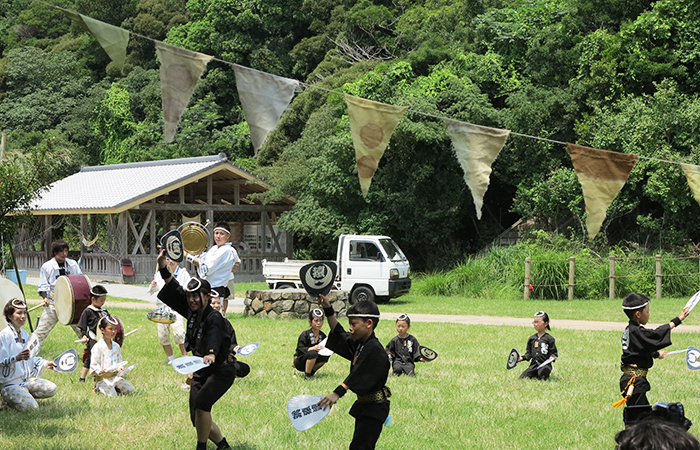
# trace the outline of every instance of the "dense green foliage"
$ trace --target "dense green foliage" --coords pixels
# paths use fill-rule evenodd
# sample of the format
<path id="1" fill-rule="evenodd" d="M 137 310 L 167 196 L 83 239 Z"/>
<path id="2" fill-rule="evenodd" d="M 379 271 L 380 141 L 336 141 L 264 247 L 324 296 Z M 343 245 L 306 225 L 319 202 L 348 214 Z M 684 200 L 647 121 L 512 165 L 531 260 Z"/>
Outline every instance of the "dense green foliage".
<path id="1" fill-rule="evenodd" d="M 413 283 L 412 292 L 417 295 L 480 298 L 518 299 L 523 298 L 526 258 L 531 258 L 530 286 L 529 298 L 535 300 L 567 300 L 571 257 L 575 258 L 573 298 L 591 300 L 609 298 L 610 260 L 607 254 L 602 256 L 572 239 L 567 240 L 560 234 L 549 234 L 541 231 L 515 245 L 508 247 L 493 247 L 478 257 L 469 257 L 449 271 L 421 273 Z M 621 298 L 631 292 L 640 292 L 654 299 L 656 294 L 656 256 L 661 255 L 662 293 L 664 297 L 688 298 L 695 293 L 700 275 L 698 268 L 698 256 L 679 256 L 679 253 L 654 252 L 644 248 L 618 245 L 610 249 L 610 256 L 615 256 L 615 298 Z"/>
<path id="2" fill-rule="evenodd" d="M 442 120 L 409 112 L 397 128 L 365 200 L 360 194 L 346 109 L 339 91 L 437 116 L 508 129 L 518 133 L 677 162 L 700 163 L 700 35 L 698 2 L 610 0 L 413 0 L 402 2 L 382 0 L 225 0 L 143 0 L 117 1 L 55 0 L 55 4 L 156 39 L 215 56 L 220 59 L 310 83 L 294 101 L 252 165 L 248 161 L 254 154 L 231 68 L 218 60 L 210 63 L 181 122 L 175 142 L 163 144 L 159 80 L 153 43 L 137 36 L 131 37 L 125 69 L 116 69 L 94 38 L 46 4 L 27 0 L 0 0 L 0 132 L 9 133 L 10 147 L 28 151 L 27 132 L 59 137 L 66 149 L 79 149 L 81 156 L 73 165 L 112 163 L 225 153 L 233 160 L 246 161 L 276 187 L 268 196 L 294 195 L 299 202 L 292 213 L 282 216 L 281 225 L 296 233 L 299 247 L 315 257 L 332 256 L 334 237 L 343 232 L 389 234 L 398 241 L 416 269 L 446 268 L 486 245 L 519 217 L 538 219 L 550 229 L 568 233 L 581 242 L 585 235 L 585 212 L 580 189 L 563 145 L 512 135 L 495 164 L 479 222 Z M 620 243 L 637 242 L 648 248 L 676 249 L 700 238 L 694 217 L 700 212 L 677 165 L 640 159 L 591 247 L 602 254 Z"/>

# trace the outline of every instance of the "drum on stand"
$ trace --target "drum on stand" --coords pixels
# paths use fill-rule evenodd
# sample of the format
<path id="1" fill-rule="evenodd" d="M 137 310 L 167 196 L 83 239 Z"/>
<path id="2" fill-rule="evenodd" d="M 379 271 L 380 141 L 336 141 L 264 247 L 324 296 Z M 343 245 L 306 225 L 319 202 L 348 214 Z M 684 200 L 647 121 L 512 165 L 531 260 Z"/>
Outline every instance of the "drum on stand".
<path id="1" fill-rule="evenodd" d="M 111 316 L 111 318 L 117 321 L 117 331 L 114 340 L 121 347 L 123 346 L 124 338 L 124 329 L 122 321 L 116 316 Z M 103 334 L 98 324 L 96 336 L 96 342 L 103 338 Z"/>
<path id="2" fill-rule="evenodd" d="M 0 310 L 5 307 L 8 301 L 14 299 L 18 299 L 24 301 L 26 300 L 20 289 L 15 283 L 5 278 L 0 278 Z M 4 329 L 7 325 L 4 314 L 0 313 L 0 330 Z"/>
<path id="3" fill-rule="evenodd" d="M 84 275 L 81 274 L 77 275 L 64 275 L 59 277 L 55 283 L 54 296 L 54 304 L 58 321 L 64 325 L 77 325 L 82 313 L 91 303 L 91 284 L 89 278 Z"/>

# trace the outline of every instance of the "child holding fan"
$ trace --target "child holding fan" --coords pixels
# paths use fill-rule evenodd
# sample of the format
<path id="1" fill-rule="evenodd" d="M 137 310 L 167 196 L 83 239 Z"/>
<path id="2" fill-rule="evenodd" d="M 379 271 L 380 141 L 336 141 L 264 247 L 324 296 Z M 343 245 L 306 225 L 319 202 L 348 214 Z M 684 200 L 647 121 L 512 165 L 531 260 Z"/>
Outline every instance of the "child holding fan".
<path id="1" fill-rule="evenodd" d="M 396 328 L 398 335 L 392 338 L 386 347 L 386 351 L 392 363 L 393 373 L 397 375 L 405 374 L 415 376 L 415 362 L 419 361 L 423 362 L 425 361 L 420 354 L 420 346 L 416 338 L 408 333 L 410 329 L 410 317 L 406 314 L 400 314 L 396 321 Z"/>
<path id="2" fill-rule="evenodd" d="M 92 349 L 90 371 L 95 377 L 95 385 L 94 390 L 108 397 L 116 397 L 117 394 L 126 395 L 133 393 L 134 389 L 132 385 L 117 374 L 123 371 L 123 368 L 119 368 L 116 374 L 107 370 L 122 362 L 122 357 L 119 344 L 113 341 L 117 333 L 118 322 L 110 317 L 103 317 L 99 323 L 99 327 L 104 337 L 98 341 Z"/>
<path id="3" fill-rule="evenodd" d="M 552 368 L 552 363 L 541 365 L 546 361 L 553 357 L 558 357 L 557 350 L 554 337 L 547 333 L 546 330 L 550 330 L 548 313 L 540 311 L 534 315 L 533 326 L 537 332 L 528 338 L 526 353 L 519 358 L 519 361 L 525 360 L 531 362 L 530 366 L 521 374 L 520 378 L 536 378 L 542 380 L 547 380 L 551 374 Z"/>

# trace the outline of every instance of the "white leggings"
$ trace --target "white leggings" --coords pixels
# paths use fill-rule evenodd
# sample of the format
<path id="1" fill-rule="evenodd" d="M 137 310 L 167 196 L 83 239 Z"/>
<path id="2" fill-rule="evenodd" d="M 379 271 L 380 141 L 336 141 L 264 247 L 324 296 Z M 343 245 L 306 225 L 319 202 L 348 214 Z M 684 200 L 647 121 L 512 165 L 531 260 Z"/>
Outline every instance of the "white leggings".
<path id="1" fill-rule="evenodd" d="M 123 395 L 127 395 L 134 392 L 133 386 L 127 381 L 120 377 L 115 377 L 110 379 L 98 381 L 95 385 L 95 391 L 109 397 L 116 397 L 118 394 Z"/>
<path id="2" fill-rule="evenodd" d="M 48 398 L 54 396 L 57 390 L 57 385 L 50 381 L 38 378 L 30 378 L 26 385 L 22 386 L 18 385 L 13 385 L 5 387 L 0 393 L 2 400 L 15 409 L 21 412 L 30 409 L 38 409 L 38 404 L 35 399 Z"/>

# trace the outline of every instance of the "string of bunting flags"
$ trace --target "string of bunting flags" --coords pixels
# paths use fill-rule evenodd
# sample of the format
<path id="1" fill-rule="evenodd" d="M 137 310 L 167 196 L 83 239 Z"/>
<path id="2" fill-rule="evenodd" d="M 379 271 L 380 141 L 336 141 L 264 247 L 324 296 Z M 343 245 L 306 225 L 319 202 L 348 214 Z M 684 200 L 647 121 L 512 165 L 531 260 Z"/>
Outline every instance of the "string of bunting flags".
<path id="1" fill-rule="evenodd" d="M 173 141 L 181 117 L 201 76 L 212 59 L 231 66 L 235 73 L 237 88 L 256 155 L 270 132 L 276 128 L 299 87 L 320 89 L 343 96 L 347 107 L 362 195 L 366 198 L 374 175 L 396 127 L 409 108 L 386 104 L 311 85 L 292 79 L 278 76 L 219 59 L 212 56 L 178 47 L 111 25 L 54 5 L 47 4 L 63 13 L 95 37 L 118 68 L 123 68 L 130 34 L 155 42 L 160 68 L 161 92 L 164 117 L 164 140 L 168 143 Z M 629 175 L 639 158 L 680 165 L 695 199 L 700 205 L 700 166 L 661 160 L 636 155 L 608 151 L 459 121 L 418 111 L 409 110 L 413 113 L 443 120 L 453 145 L 459 163 L 464 172 L 464 179 L 472 194 L 477 216 L 481 220 L 484 196 L 490 183 L 491 167 L 511 134 L 566 146 L 583 191 L 586 211 L 586 224 L 589 240 L 593 240 L 606 216 L 606 211 L 627 181 Z"/>

